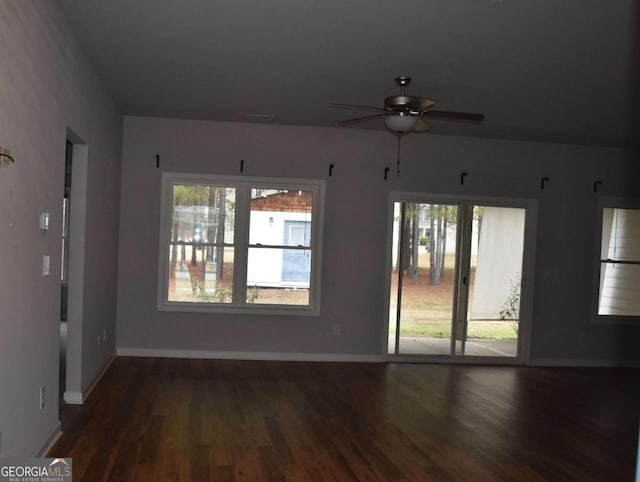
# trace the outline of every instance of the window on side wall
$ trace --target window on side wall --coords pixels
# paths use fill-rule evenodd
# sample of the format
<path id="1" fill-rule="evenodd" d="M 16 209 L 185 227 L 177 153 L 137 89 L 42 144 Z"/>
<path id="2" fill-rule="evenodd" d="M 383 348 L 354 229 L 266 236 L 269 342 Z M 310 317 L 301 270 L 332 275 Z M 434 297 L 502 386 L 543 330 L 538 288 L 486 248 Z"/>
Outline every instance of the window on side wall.
<path id="1" fill-rule="evenodd" d="M 319 314 L 321 236 L 324 181 L 211 176 L 164 173 L 162 183 L 161 230 L 158 309 L 182 311 Z"/>
<path id="2" fill-rule="evenodd" d="M 640 317 L 640 204 L 633 205 L 627 202 L 612 200 L 603 200 L 600 207 L 601 221 L 599 263 L 599 275 L 596 318 L 601 321 L 629 320 Z"/>

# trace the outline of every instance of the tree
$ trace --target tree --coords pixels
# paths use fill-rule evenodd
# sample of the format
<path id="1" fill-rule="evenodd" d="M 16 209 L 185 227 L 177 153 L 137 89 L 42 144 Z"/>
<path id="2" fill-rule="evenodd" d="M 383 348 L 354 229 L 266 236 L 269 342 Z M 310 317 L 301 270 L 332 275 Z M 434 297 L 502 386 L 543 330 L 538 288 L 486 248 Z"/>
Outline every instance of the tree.
<path id="1" fill-rule="evenodd" d="M 477 221 L 477 229 L 478 233 L 477 237 L 479 241 L 480 238 L 484 211 L 485 208 L 482 206 L 474 206 L 473 211 L 474 220 L 475 218 Z"/>
<path id="2" fill-rule="evenodd" d="M 401 235 L 402 243 L 401 249 L 403 254 L 401 270 L 405 273 L 410 276 L 414 282 L 417 282 L 419 246 L 419 205 L 412 203 L 405 203 L 405 210 L 404 223 L 401 227 L 402 231 Z"/>
<path id="3" fill-rule="evenodd" d="M 442 274 L 444 257 L 442 249 L 443 245 L 443 239 L 442 235 L 443 225 L 443 205 L 429 205 L 430 221 L 431 234 L 430 239 L 430 285 L 439 285 L 442 278 Z"/>
<path id="4" fill-rule="evenodd" d="M 195 232 L 196 224 L 207 221 L 198 219 L 195 209 L 192 209 L 188 215 L 186 210 L 180 208 L 188 207 L 195 208 L 199 206 L 206 206 L 213 207 L 211 203 L 215 198 L 211 193 L 223 188 L 200 185 L 175 185 L 173 189 L 173 201 L 174 207 L 172 233 L 172 258 L 175 262 L 177 255 L 177 246 L 176 241 L 181 242 L 186 241 L 186 238 L 191 237 L 191 245 L 192 249 L 191 264 L 197 265 L 196 252 L 196 246 L 200 240 L 196 239 Z M 183 243 L 181 246 L 181 260 L 184 261 L 186 254 L 186 247 Z M 173 265 L 170 272 L 172 276 L 176 270 Z"/>
<path id="5" fill-rule="evenodd" d="M 407 276 L 411 276 L 413 281 L 417 282 L 418 274 L 420 235 L 421 221 L 428 224 L 428 232 L 425 236 L 425 240 L 429 253 L 430 271 L 429 276 L 430 284 L 437 285 L 445 278 L 445 261 L 447 242 L 447 231 L 457 223 L 457 206 L 430 204 L 404 203 L 404 222 L 401 226 L 401 244 L 398 257 L 402 251 L 402 266 L 399 258 L 397 264 Z"/>
<path id="6" fill-rule="evenodd" d="M 223 247 L 226 218 L 226 203 L 227 201 L 225 188 L 219 188 L 219 190 L 216 202 L 217 206 L 217 220 L 215 243 L 216 241 L 216 279 L 222 279 L 224 274 L 223 270 L 224 266 L 224 245 Z"/>
<path id="7" fill-rule="evenodd" d="M 441 207 L 443 208 L 442 215 L 443 219 L 442 224 L 442 231 L 441 260 L 442 258 L 440 273 L 440 281 L 444 280 L 445 274 L 445 264 L 447 248 L 447 235 L 449 228 L 457 224 L 457 209 L 455 206 L 445 205 Z"/>
<path id="8" fill-rule="evenodd" d="M 447 248 L 447 234 L 450 228 L 456 225 L 457 221 L 457 206 L 429 204 L 428 207 L 430 231 L 429 241 L 430 259 L 430 285 L 438 285 L 445 277 L 445 263 Z"/>

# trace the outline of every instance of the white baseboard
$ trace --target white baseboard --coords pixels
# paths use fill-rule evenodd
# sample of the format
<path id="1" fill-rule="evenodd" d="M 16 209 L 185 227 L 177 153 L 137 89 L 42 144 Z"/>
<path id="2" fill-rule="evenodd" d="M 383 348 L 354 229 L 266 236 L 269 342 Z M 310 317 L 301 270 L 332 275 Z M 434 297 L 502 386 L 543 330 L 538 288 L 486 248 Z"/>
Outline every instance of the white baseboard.
<path id="1" fill-rule="evenodd" d="M 84 400 L 84 398 L 82 392 L 72 391 L 65 391 L 63 395 L 63 400 L 64 398 L 65 403 L 73 405 L 79 405 L 83 404 Z"/>
<path id="2" fill-rule="evenodd" d="M 47 438 L 41 446 L 34 455 L 34 457 L 39 458 L 45 457 L 46 455 L 56 442 L 61 435 L 62 435 L 61 424 L 60 422 L 57 422 L 53 429 Z"/>
<path id="3" fill-rule="evenodd" d="M 366 355 L 323 353 L 264 352 L 217 351 L 201 350 L 193 350 L 146 348 L 117 347 L 116 352 L 117 356 L 144 357 L 171 358 L 198 359 L 258 360 L 263 361 L 297 361 L 320 362 L 347 362 L 382 363 L 386 361 L 382 355 Z M 612 368 L 619 367 L 623 368 L 628 367 L 633 368 L 640 367 L 640 361 L 628 361 L 581 359 L 545 359 L 539 358 L 530 360 L 527 366 L 552 367 L 595 367 Z"/>
<path id="4" fill-rule="evenodd" d="M 600 368 L 635 368 L 640 367 L 640 361 L 630 361 L 594 359 L 531 359 L 528 366 L 551 367 L 587 367 Z"/>
<path id="5" fill-rule="evenodd" d="M 116 352 L 118 356 L 145 357 L 172 358 L 203 359 L 259 360 L 264 361 L 297 361 L 320 362 L 351 362 L 374 363 L 384 362 L 382 356 L 376 355 L 332 354 L 317 353 L 261 352 L 219 351 L 196 350 L 162 349 L 118 347 Z"/>
<path id="6" fill-rule="evenodd" d="M 68 404 L 75 405 L 82 405 L 89 395 L 94 388 L 101 379 L 117 356 L 114 352 L 99 374 L 95 378 L 91 384 L 84 392 L 70 391 L 65 391 L 63 397 L 64 401 Z"/>

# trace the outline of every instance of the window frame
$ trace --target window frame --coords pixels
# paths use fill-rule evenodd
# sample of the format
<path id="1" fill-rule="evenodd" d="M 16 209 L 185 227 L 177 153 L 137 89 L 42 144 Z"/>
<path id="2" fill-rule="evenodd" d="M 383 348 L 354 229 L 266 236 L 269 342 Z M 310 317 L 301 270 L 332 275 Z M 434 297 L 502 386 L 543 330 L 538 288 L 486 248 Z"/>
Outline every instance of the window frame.
<path id="1" fill-rule="evenodd" d="M 640 322 L 640 314 L 636 315 L 605 315 L 599 314 L 600 295 L 602 256 L 602 235 L 604 216 L 604 209 L 610 208 L 617 209 L 621 209 L 640 210 L 640 199 L 635 199 L 615 197 L 603 197 L 598 198 L 597 207 L 597 222 L 594 265 L 594 281 L 592 309 L 592 324 L 599 324 L 607 325 L 616 324 L 634 324 Z"/>
<path id="2" fill-rule="evenodd" d="M 188 173 L 163 172 L 161 183 L 161 199 L 159 241 L 157 307 L 159 311 L 216 313 L 231 313 L 320 316 L 322 237 L 324 214 L 325 180 L 216 175 Z M 234 251 L 234 259 L 231 303 L 207 303 L 176 301 L 168 301 L 169 271 L 169 263 L 173 206 L 173 186 L 182 184 L 203 185 L 220 187 L 235 188 Z M 309 303 L 305 305 L 271 304 L 247 303 L 246 297 L 249 284 L 247 280 L 249 249 L 255 247 L 249 242 L 251 207 L 251 189 L 280 189 L 312 191 L 311 240 L 310 244 L 311 258 L 309 288 Z"/>

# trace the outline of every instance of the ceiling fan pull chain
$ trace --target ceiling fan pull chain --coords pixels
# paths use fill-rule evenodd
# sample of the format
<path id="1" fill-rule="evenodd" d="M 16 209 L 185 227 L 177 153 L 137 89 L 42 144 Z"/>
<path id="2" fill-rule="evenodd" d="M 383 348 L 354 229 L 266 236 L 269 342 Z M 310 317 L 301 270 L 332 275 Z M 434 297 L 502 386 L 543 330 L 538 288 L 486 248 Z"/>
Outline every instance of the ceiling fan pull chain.
<path id="1" fill-rule="evenodd" d="M 397 143 L 397 176 L 399 176 L 400 172 L 400 147 L 402 134 L 401 133 L 397 133 L 398 142 Z"/>

